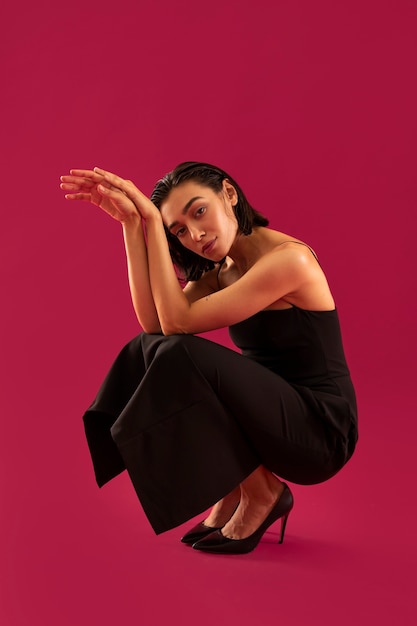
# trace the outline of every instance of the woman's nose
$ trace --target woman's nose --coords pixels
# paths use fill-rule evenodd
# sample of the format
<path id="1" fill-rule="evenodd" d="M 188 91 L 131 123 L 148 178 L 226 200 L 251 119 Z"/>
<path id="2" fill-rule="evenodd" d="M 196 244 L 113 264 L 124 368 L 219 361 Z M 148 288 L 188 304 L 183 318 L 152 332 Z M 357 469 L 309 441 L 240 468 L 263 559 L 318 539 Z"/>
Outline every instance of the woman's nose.
<path id="1" fill-rule="evenodd" d="M 197 242 L 201 241 L 201 239 L 205 234 L 205 233 L 202 229 L 192 228 L 194 229 L 190 229 L 190 234 L 193 241 Z"/>

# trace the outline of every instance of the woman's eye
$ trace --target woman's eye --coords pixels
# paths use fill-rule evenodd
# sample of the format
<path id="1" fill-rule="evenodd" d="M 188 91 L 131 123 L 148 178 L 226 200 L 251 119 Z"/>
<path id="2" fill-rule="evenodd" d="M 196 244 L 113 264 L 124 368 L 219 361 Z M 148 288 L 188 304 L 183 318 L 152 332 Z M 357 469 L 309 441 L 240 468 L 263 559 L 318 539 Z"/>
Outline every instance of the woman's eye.
<path id="1" fill-rule="evenodd" d="M 181 228 L 179 228 L 175 233 L 175 235 L 178 237 L 182 237 L 180 236 L 184 235 L 186 229 L 183 227 Z"/>
<path id="2" fill-rule="evenodd" d="M 206 209 L 206 207 L 202 207 L 198 208 L 196 212 L 196 216 L 200 216 L 200 215 L 204 214 L 204 213 Z"/>

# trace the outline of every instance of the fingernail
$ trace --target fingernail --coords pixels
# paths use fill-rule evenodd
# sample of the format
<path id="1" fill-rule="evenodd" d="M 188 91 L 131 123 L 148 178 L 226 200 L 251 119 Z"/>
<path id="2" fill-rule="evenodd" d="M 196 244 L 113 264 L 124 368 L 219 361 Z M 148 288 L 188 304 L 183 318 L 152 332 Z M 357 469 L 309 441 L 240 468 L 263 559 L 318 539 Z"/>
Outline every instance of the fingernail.
<path id="1" fill-rule="evenodd" d="M 100 169 L 102 168 L 94 167 L 94 172 L 102 174 L 104 173 L 104 170 Z"/>

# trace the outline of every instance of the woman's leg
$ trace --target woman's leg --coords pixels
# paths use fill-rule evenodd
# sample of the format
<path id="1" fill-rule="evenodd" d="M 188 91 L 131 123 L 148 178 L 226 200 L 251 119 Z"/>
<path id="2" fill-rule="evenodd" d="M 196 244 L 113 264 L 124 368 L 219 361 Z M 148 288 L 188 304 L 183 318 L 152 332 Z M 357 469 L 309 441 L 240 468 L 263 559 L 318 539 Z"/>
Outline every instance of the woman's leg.
<path id="1" fill-rule="evenodd" d="M 241 489 L 240 485 L 214 505 L 208 516 L 204 521 L 204 525 L 214 528 L 218 528 L 222 527 L 231 519 L 239 504 L 241 496 Z"/>
<path id="2" fill-rule="evenodd" d="M 86 432 L 98 484 L 102 485 L 124 469 L 128 472 L 148 519 L 157 533 L 173 528 L 207 509 L 242 482 L 259 464 L 259 460 L 246 437 L 216 393 L 217 379 L 225 365 L 223 361 L 229 354 L 243 363 L 248 361 L 235 352 L 198 337 L 150 335 L 144 333 L 126 345 L 113 365 L 96 398 L 84 417 Z M 218 508 L 225 521 L 233 513 L 238 501 L 231 503 L 227 498 Z M 189 352 L 195 351 L 204 364 L 205 372 L 201 371 Z M 212 380 L 206 380 L 208 371 Z"/>
<path id="3" fill-rule="evenodd" d="M 254 533 L 264 521 L 277 503 L 284 490 L 284 484 L 271 472 L 260 465 L 256 470 L 249 475 L 243 482 L 224 498 L 214 505 L 209 515 L 204 521 L 205 526 L 213 528 L 222 528 L 222 535 L 227 538 L 237 540 L 244 539 Z"/>
<path id="4" fill-rule="evenodd" d="M 327 479 L 333 471 L 333 445 L 324 422 L 296 391 L 277 375 L 233 351 L 201 338 L 187 335 L 167 337 L 143 334 L 127 346 L 115 364 L 96 400 L 85 417 L 88 436 L 99 484 L 103 484 L 124 467 L 128 470 L 130 477 L 155 532 L 159 533 L 179 525 L 219 501 L 212 514 L 223 523 L 237 503 L 236 486 L 241 485 L 242 504 L 229 530 L 236 533 L 235 524 L 254 524 L 270 501 L 268 489 L 274 490 L 278 480 L 260 470 L 250 477 L 261 465 L 292 482 L 312 483 Z M 255 498 L 257 489 L 262 493 L 262 504 Z M 108 469 L 109 456 L 115 457 L 112 467 Z M 247 505 L 253 501 L 255 508 Z"/>
<path id="5" fill-rule="evenodd" d="M 249 475 L 240 485 L 240 500 L 239 505 L 232 516 L 222 529 L 223 536 L 233 539 L 244 539 L 256 531 L 269 514 L 279 499 L 284 490 L 284 484 L 273 474 L 263 466 L 259 466 L 256 470 Z"/>

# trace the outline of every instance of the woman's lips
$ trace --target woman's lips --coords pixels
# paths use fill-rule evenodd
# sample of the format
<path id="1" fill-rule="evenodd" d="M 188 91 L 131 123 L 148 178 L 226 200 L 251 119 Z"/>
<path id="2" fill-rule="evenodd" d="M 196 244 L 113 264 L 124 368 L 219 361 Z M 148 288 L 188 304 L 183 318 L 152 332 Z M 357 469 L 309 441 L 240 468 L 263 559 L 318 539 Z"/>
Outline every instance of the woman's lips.
<path id="1" fill-rule="evenodd" d="M 216 241 L 216 238 L 214 238 L 214 239 L 204 245 L 202 249 L 202 253 L 205 254 L 209 253 L 212 249 Z"/>

